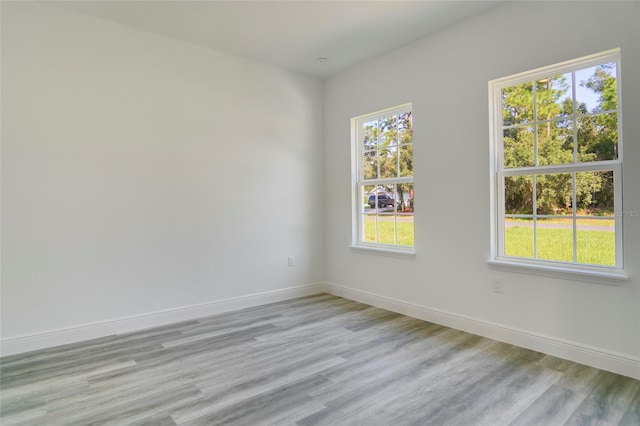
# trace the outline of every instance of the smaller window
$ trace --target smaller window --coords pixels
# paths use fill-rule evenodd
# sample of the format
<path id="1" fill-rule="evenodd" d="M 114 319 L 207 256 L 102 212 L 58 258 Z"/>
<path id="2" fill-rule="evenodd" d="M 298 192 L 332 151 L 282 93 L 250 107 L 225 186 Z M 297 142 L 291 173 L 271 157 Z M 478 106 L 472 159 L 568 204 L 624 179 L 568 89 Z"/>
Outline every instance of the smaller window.
<path id="1" fill-rule="evenodd" d="M 351 119 L 352 128 L 353 182 L 353 246 L 412 252 L 414 245 L 414 208 L 412 107 L 411 103 Z"/>

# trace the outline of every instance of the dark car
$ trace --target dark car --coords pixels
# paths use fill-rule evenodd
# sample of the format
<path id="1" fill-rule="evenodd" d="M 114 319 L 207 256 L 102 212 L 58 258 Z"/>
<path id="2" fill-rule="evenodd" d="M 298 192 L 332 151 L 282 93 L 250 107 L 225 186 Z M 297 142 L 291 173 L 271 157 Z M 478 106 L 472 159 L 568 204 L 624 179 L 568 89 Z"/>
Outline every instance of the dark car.
<path id="1" fill-rule="evenodd" d="M 379 208 L 383 208 L 389 206 L 393 207 L 394 205 L 394 200 L 389 195 L 385 194 L 378 194 L 377 197 L 378 202 L 378 206 Z M 373 209 L 376 205 L 376 195 L 374 194 L 369 196 L 368 201 L 369 206 Z"/>

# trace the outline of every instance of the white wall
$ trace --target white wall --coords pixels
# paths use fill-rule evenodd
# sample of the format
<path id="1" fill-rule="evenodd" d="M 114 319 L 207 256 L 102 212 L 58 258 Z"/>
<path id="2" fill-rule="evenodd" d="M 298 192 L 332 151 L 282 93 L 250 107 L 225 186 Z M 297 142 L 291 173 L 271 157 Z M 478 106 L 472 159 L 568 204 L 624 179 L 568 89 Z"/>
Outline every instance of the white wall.
<path id="1" fill-rule="evenodd" d="M 61 329 L 318 282 L 323 279 L 322 82 L 243 59 L 34 2 L 2 3 L 2 340 Z M 287 255 L 296 255 L 296 267 L 287 267 Z"/>
<path id="2" fill-rule="evenodd" d="M 487 84 L 489 80 L 613 48 L 622 47 L 622 88 L 625 168 L 624 183 L 625 210 L 640 209 L 640 87 L 638 2 L 515 2 L 502 5 L 483 14 L 344 72 L 325 83 L 325 160 L 327 281 L 347 289 L 346 294 L 373 294 L 373 300 L 396 300 L 458 317 L 551 339 L 629 358 L 632 368 L 640 365 L 640 217 L 628 217 L 624 224 L 625 263 L 631 279 L 616 285 L 495 270 L 486 263 L 490 253 L 488 101 Z M 414 120 L 416 258 L 407 259 L 367 254 L 351 250 L 349 118 L 407 102 L 413 102 Z M 495 277 L 504 278 L 504 294 L 494 294 L 489 286 Z"/>
<path id="3" fill-rule="evenodd" d="M 323 83 L 257 63 L 37 3 L 2 3 L 2 160 L 2 239 L 1 332 L 3 341 L 180 307 L 279 290 L 327 279 L 342 288 L 406 302 L 456 316 L 503 326 L 637 359 L 640 355 L 640 218 L 628 218 L 625 224 L 625 259 L 631 280 L 617 285 L 499 271 L 489 268 L 489 208 L 487 80 L 616 47 L 622 47 L 625 162 L 625 210 L 640 208 L 640 82 L 639 3 L 515 2 L 498 8 L 352 69 Z M 349 118 L 409 101 L 413 102 L 415 118 L 416 214 L 417 257 L 410 260 L 351 252 Z M 504 294 L 492 294 L 489 283 L 497 276 L 505 280 Z M 286 267 L 286 256 L 296 255 L 296 267 Z M 446 163 L 455 155 L 457 168 Z"/>

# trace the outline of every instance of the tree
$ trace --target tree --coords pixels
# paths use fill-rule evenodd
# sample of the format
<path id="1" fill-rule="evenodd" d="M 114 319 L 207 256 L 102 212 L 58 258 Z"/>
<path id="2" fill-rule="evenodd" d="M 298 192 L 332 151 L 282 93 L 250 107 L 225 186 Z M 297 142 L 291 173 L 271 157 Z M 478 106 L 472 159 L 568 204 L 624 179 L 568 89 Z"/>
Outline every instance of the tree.
<path id="1" fill-rule="evenodd" d="M 595 114 L 579 119 L 578 136 L 580 151 L 584 158 L 580 161 L 603 161 L 617 159 L 618 140 L 617 103 L 617 87 L 615 63 L 609 63 L 598 66 L 590 78 L 579 84 L 593 91 L 598 97 L 596 108 L 592 111 L 588 111 L 585 105 L 580 106 L 582 113 L 590 112 Z M 613 186 L 613 175 L 609 172 L 593 172 L 593 179 L 598 181 L 597 184 L 591 182 L 584 189 L 583 208 L 609 212 L 613 211 L 614 207 Z"/>
<path id="2" fill-rule="evenodd" d="M 574 124 L 574 103 L 570 82 L 570 74 L 552 76 L 532 82 L 528 82 L 506 88 L 502 92 L 504 134 L 504 168 L 533 167 L 536 163 L 534 144 L 537 139 L 537 165 L 568 164 L 574 162 L 574 140 L 577 140 L 577 161 L 584 162 L 608 160 L 617 158 L 617 117 L 615 111 L 617 104 L 615 70 L 611 63 L 596 67 L 592 76 L 579 84 L 591 90 L 598 96 L 597 107 L 592 111 L 587 111 L 587 106 L 583 103 L 575 105 L 577 116 Z M 561 214 L 571 211 L 573 202 L 572 174 L 536 174 L 536 205 L 538 214 Z M 576 173 L 575 181 L 576 207 L 585 210 L 599 209 L 606 211 L 613 211 L 613 178 L 611 173 L 597 172 Z M 531 214 L 532 204 L 532 176 L 515 176 L 505 179 L 505 211 L 514 214 Z"/>

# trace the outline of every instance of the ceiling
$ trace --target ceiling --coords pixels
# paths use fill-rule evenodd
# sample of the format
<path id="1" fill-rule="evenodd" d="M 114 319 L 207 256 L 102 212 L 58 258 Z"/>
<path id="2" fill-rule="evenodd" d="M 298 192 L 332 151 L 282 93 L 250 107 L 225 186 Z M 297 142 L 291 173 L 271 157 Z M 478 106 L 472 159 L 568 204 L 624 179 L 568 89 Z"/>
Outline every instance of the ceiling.
<path id="1" fill-rule="evenodd" d="M 187 0 L 165 1 L 148 0 L 142 1 L 88 1 L 56 1 L 51 3 L 85 14 L 270 64 L 320 78 L 330 77 L 354 65 L 391 50 L 491 8 L 503 1 L 436 1 L 432 0 L 412 1 L 389 0 L 385 1 L 275 1 L 271 0 L 253 1 L 191 1 Z M 316 61 L 319 57 L 327 58 L 324 62 Z"/>

